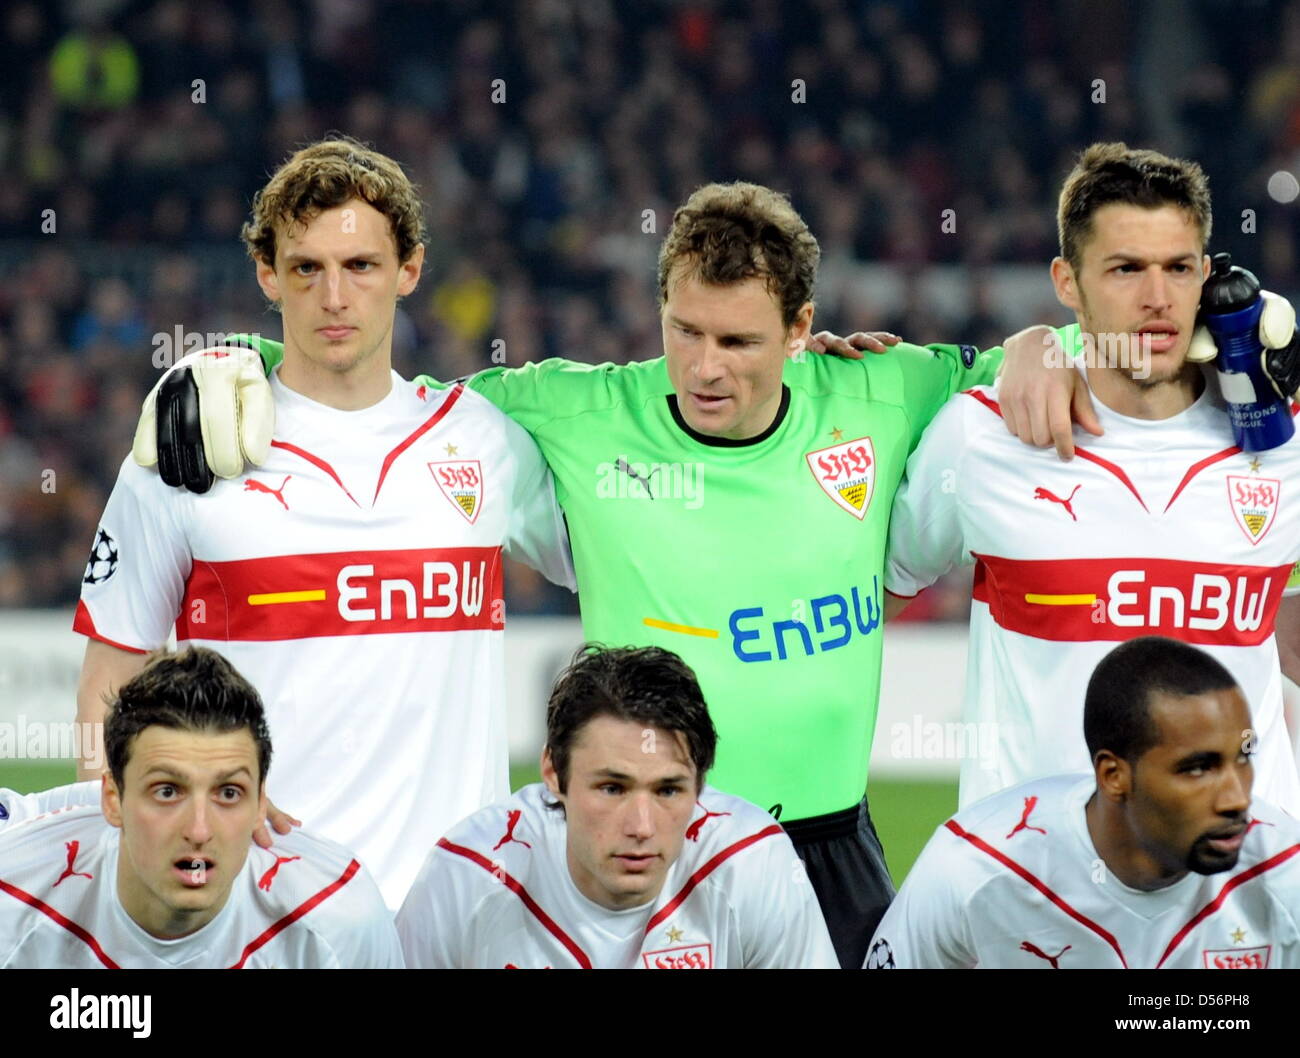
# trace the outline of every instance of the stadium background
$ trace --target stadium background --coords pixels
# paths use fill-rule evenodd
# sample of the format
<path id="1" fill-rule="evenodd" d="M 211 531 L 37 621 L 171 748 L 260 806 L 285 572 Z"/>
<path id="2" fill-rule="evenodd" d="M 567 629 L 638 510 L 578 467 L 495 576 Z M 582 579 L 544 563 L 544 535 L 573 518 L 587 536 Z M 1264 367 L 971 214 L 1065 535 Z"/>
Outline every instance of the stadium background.
<path id="1" fill-rule="evenodd" d="M 513 365 L 556 354 L 595 363 L 659 355 L 653 262 L 673 206 L 704 181 L 746 178 L 788 191 L 822 243 L 818 327 L 891 329 L 913 341 L 958 340 L 988 346 L 1030 322 L 1066 322 L 1047 281 L 1046 264 L 1055 251 L 1054 193 L 1076 150 L 1099 137 L 1195 157 L 1209 172 L 1216 204 L 1213 250 L 1227 249 L 1294 301 L 1300 291 L 1295 173 L 1300 170 L 1300 4 L 1238 0 L 1045 2 L 776 0 L 470 2 L 466 0 L 317 0 L 313 3 L 82 0 L 74 3 L 6 3 L 0 24 L 6 73 L 0 84 L 0 725 L 46 710 L 71 720 L 80 641 L 68 629 L 95 526 L 158 365 L 203 335 L 249 330 L 278 337 L 278 317 L 266 311 L 236 236 L 252 194 L 291 148 L 337 128 L 403 161 L 426 197 L 430 234 L 424 281 L 400 309 L 393 352 L 399 372 L 455 377 L 489 365 L 494 347 Z M 958 575 L 925 595 L 908 616 L 928 623 L 887 635 L 886 704 L 906 719 L 950 715 L 960 676 L 969 580 Z M 899 760 L 886 721 L 878 728 L 871 804 L 897 878 L 955 803 L 955 760 Z M 534 655 L 540 688 L 574 633 L 575 601 L 514 565 L 506 580 L 514 640 L 552 644 Z M 0 760 L 0 784 L 31 790 L 71 777 L 67 761 Z M 936 682 L 912 691 L 904 669 Z M 536 771 L 521 755 L 516 782 Z"/>

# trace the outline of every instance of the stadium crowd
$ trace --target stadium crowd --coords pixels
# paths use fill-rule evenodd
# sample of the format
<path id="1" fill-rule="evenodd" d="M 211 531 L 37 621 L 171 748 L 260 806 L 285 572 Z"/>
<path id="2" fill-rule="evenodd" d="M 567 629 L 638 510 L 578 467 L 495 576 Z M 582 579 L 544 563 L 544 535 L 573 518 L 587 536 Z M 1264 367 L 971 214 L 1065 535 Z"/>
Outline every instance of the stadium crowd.
<path id="1" fill-rule="evenodd" d="M 660 354 L 659 322 L 652 309 L 654 260 L 674 202 L 708 180 L 747 179 L 788 191 L 822 243 L 818 326 L 891 329 L 918 343 L 946 338 L 989 346 L 1030 321 L 1061 323 L 1042 264 L 1055 253 L 1054 192 L 1075 151 L 1093 139 L 1121 139 L 1196 158 L 1208 172 L 1218 208 L 1213 250 L 1227 249 L 1293 300 L 1300 289 L 1297 212 L 1264 190 L 1273 172 L 1300 170 L 1300 4 L 1199 0 L 1189 4 L 926 2 L 856 4 L 845 0 L 501 3 L 495 15 L 473 0 L 356 0 L 350 4 L 83 0 L 72 4 L 10 3 L 0 25 L 8 69 L 0 90 L 0 408 L 0 607 L 68 606 L 77 599 L 87 548 L 147 390 L 162 365 L 210 335 L 238 328 L 279 337 L 278 318 L 265 308 L 237 239 L 252 194 L 294 146 L 338 128 L 401 160 L 425 194 L 430 233 L 424 282 L 400 309 L 394 353 L 398 371 L 457 377 L 501 361 L 514 365 L 557 354 L 591 362 L 636 360 Z M 573 599 L 515 565 L 509 578 L 511 612 L 575 612 Z M 1038 301 L 1008 296 L 1000 277 L 1028 264 L 1040 278 Z M 902 297 L 881 299 L 866 262 L 881 262 L 901 277 Z M 958 301 L 936 303 L 925 279 L 947 268 L 958 276 Z M 936 593 L 931 614 L 964 618 L 967 592 Z"/>

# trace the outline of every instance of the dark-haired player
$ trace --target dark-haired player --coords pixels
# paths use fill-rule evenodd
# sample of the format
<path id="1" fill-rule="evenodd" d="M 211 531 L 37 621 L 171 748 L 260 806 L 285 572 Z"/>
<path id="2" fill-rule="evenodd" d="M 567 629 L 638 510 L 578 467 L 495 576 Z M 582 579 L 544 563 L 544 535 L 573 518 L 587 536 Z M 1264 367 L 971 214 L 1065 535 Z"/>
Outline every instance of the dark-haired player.
<path id="1" fill-rule="evenodd" d="M 106 718 L 105 735 L 108 773 L 102 779 L 102 804 L 65 808 L 11 823 L 0 830 L 0 968 L 400 968 L 403 962 L 390 915 L 373 880 L 347 849 L 301 830 L 282 837 L 270 851 L 249 845 L 266 807 L 264 787 L 272 749 L 259 696 L 222 656 L 202 648 L 158 656 L 122 687 Z"/>
<path id="2" fill-rule="evenodd" d="M 771 816 L 754 805 L 704 785 L 718 739 L 695 676 L 679 657 L 658 647 L 587 650 L 561 676 L 550 697 L 541 784 L 526 787 L 508 801 L 477 811 L 436 844 L 396 919 L 408 965 L 415 967 L 547 967 L 685 969 L 839 966 L 817 901 L 789 839 Z"/>
<path id="3" fill-rule="evenodd" d="M 1063 463 L 1052 450 L 1026 450 L 1006 429 L 1000 387 L 976 387 L 941 410 L 908 462 L 908 475 L 893 508 L 885 584 L 891 594 L 911 597 L 957 564 L 975 564 L 964 721 L 997 729 L 997 757 L 962 762 L 960 805 L 1035 777 L 1085 769 L 1089 762 L 1077 737 L 1086 677 L 1115 643 L 1154 633 L 1201 646 L 1228 668 L 1243 687 L 1258 741 L 1257 789 L 1289 812 L 1300 812 L 1300 785 L 1282 713 L 1281 672 L 1300 679 L 1300 578 L 1288 583 L 1300 546 L 1300 506 L 1287 497 L 1300 469 L 1300 437 L 1264 452 L 1243 452 L 1235 443 L 1224 396 L 1225 377 L 1195 361 L 1194 338 L 1203 282 L 1209 270 L 1210 196 L 1203 172 L 1194 163 L 1119 144 L 1095 144 L 1082 154 L 1060 193 L 1060 249 L 1050 269 L 1059 300 L 1075 312 L 1079 323 L 1059 331 L 1067 352 L 1089 343 L 1075 363 L 1094 399 L 1103 435 L 1074 434 L 1079 458 Z M 1050 329 L 1024 331 L 1006 344 L 1044 348 Z"/>
<path id="4" fill-rule="evenodd" d="M 866 964 L 868 968 L 1300 968 L 1300 824 L 1277 807 L 1252 798 L 1254 737 L 1247 700 L 1227 670 L 1205 651 L 1164 637 L 1142 637 L 1116 648 L 1098 665 L 1087 687 L 1083 727 L 1094 773 L 1036 780 L 993 795 L 962 811 L 938 829 L 917 861 L 876 933 Z"/>

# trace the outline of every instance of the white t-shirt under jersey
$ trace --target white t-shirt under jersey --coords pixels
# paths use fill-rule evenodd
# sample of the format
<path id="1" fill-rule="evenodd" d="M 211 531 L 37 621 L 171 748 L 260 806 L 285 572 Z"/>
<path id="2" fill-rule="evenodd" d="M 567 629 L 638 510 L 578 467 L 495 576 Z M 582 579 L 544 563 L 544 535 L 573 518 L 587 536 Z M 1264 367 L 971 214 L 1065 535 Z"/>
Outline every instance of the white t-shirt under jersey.
<path id="1" fill-rule="evenodd" d="M 277 430 L 267 462 L 200 495 L 166 487 L 157 474 L 125 460 L 101 522 L 75 622 L 77 631 L 132 651 L 162 646 L 175 623 L 178 642 L 218 649 L 257 688 L 265 703 L 275 755 L 267 796 L 316 831 L 354 850 L 375 876 L 391 908 L 398 908 L 429 847 L 457 820 L 508 793 L 504 689 L 502 551 L 529 563 L 557 583 L 574 586 L 566 533 L 549 472 L 532 438 L 482 397 L 459 386 L 444 390 L 417 386 L 394 375 L 391 393 L 371 408 L 348 412 L 320 405 L 272 380 Z"/>
<path id="2" fill-rule="evenodd" d="M 0 827 L 0 968 L 401 968 L 403 964 L 392 917 L 370 875 L 346 849 L 300 829 L 278 839 L 272 851 L 252 847 L 221 911 L 205 927 L 181 939 L 161 940 L 145 932 L 122 908 L 116 886 L 120 831 L 106 822 L 97 803 L 35 816 Z"/>
<path id="3" fill-rule="evenodd" d="M 586 898 L 573 883 L 567 863 L 566 822 L 561 810 L 546 807 L 546 786 L 534 783 L 505 802 L 484 808 L 453 829 L 432 851 L 396 920 L 408 966 L 438 968 L 618 968 L 685 969 L 782 967 L 837 968 L 839 964 L 814 892 L 788 837 L 771 816 L 747 801 L 704 787 L 679 855 L 655 900 L 640 907 L 611 911 Z"/>
<path id="4" fill-rule="evenodd" d="M 1082 731 L 1083 699 L 1089 679 L 1098 662 L 1120 642 L 1157 633 L 1190 643 L 1214 655 L 1238 681 L 1250 705 L 1259 743 L 1255 761 L 1257 794 L 1300 815 L 1300 783 L 1284 721 L 1274 618 L 1300 545 L 1300 436 L 1272 451 L 1250 455 L 1237 450 L 1214 373 L 1207 372 L 1207 389 L 1191 407 L 1170 419 L 1151 421 L 1121 416 L 1093 399 L 1105 434 L 1098 438 L 1075 429 L 1076 458 L 1063 463 L 1052 449 L 1029 449 L 1004 428 L 994 388 L 979 387 L 948 402 L 927 429 L 910 462 L 892 512 L 885 585 L 892 594 L 911 597 L 959 563 L 976 564 L 963 717 L 971 732 L 995 732 L 996 753 L 966 756 L 961 765 L 960 805 L 1035 777 L 1090 768 Z"/>
<path id="5" fill-rule="evenodd" d="M 1275 806 L 1256 800 L 1250 808 L 1252 820 L 1234 869 L 1211 875 L 1188 874 L 1173 884 L 1155 891 L 1136 891 L 1119 881 L 1096 854 L 1083 811 L 1096 786 L 1092 774 L 1045 778 L 998 793 L 962 811 L 938 829 L 924 849 L 877 929 L 866 959 L 866 968 L 1168 968 L 1245 969 L 1300 968 L 1300 824 Z"/>

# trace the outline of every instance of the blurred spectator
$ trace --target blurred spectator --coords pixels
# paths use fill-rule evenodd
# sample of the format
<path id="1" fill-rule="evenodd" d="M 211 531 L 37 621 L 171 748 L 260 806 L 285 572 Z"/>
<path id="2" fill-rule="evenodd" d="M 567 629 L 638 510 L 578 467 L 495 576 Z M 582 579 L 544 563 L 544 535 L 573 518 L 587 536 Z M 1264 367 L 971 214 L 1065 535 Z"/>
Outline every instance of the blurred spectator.
<path id="1" fill-rule="evenodd" d="M 1264 187 L 1272 173 L 1300 171 L 1300 2 L 1188 0 L 1172 37 L 1157 2 L 1045 5 L 1032 1 L 652 0 L 639 4 L 461 0 L 264 1 L 76 0 L 62 6 L 17 0 L 0 17 L 8 73 L 0 82 L 0 275 L 0 594 L 0 605 L 65 605 L 75 600 L 94 522 L 127 448 L 136 408 L 162 362 L 192 337 L 244 329 L 279 334 L 236 236 L 253 194 L 288 151 L 335 128 L 369 140 L 407 165 L 425 197 L 430 235 L 423 286 L 400 306 L 394 329 L 395 365 L 407 375 L 427 371 L 445 377 L 559 354 L 590 362 L 635 360 L 660 354 L 654 261 L 674 205 L 707 180 L 756 179 L 788 192 L 823 244 L 817 326 L 833 329 L 890 328 L 915 341 L 958 340 L 986 345 L 1039 318 L 1061 322 L 1044 270 L 1055 249 L 1055 192 L 1075 152 L 1095 137 L 1120 137 L 1198 158 L 1210 174 L 1217 204 L 1214 249 L 1230 250 L 1295 299 L 1300 288 L 1298 205 L 1270 199 Z M 513 569 L 508 582 L 512 612 L 572 610 L 572 599 Z M 965 618 L 969 585 L 958 577 L 924 604 L 930 616 Z M 42 492 L 43 471 L 54 471 L 58 489 Z"/>

